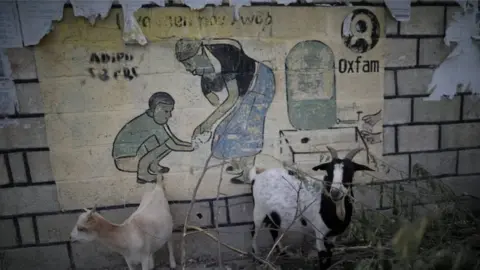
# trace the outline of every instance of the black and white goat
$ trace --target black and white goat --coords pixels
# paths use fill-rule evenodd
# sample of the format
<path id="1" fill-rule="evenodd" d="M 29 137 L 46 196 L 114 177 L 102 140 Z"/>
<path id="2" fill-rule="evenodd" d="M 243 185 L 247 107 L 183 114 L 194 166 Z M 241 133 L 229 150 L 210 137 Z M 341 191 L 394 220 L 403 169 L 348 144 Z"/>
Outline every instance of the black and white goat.
<path id="1" fill-rule="evenodd" d="M 285 231 L 294 222 L 300 220 L 302 224 L 311 226 L 315 232 L 320 269 L 326 269 L 331 265 L 332 249 L 335 238 L 346 230 L 351 220 L 353 209 L 352 199 L 353 195 L 350 185 L 356 171 L 365 170 L 373 171 L 370 167 L 353 162 L 353 158 L 362 148 L 351 150 L 343 159 L 339 158 L 336 150 L 327 146 L 332 158 L 330 162 L 313 167 L 314 171 L 321 170 L 326 171 L 322 187 L 316 191 L 310 188 L 308 182 L 313 180 L 302 181 L 292 172 L 284 168 L 274 168 L 266 170 L 253 167 L 248 174 L 251 182 L 254 205 L 253 215 L 254 223 L 254 229 L 252 233 L 252 246 L 254 253 L 258 252 L 256 240 L 258 232 L 263 224 L 270 228 L 270 232 L 275 242 L 279 231 Z M 282 245 L 278 247 L 283 250 Z"/>

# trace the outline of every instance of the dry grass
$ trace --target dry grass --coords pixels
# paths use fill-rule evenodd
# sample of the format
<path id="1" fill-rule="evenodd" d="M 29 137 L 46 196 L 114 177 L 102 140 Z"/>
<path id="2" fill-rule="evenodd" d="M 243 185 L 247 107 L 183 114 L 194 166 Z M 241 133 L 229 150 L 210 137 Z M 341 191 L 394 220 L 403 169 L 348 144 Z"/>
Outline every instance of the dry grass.
<path id="1" fill-rule="evenodd" d="M 455 195 L 449 187 L 440 180 L 430 178 L 427 172 L 418 165 L 414 165 L 416 180 L 408 181 L 385 185 L 381 188 L 388 199 L 386 204 L 392 206 L 384 210 L 375 210 L 369 209 L 357 203 L 355 211 L 355 217 L 347 232 L 339 240 L 334 251 L 334 263 L 330 269 L 363 270 L 402 270 L 406 269 L 415 270 L 469 270 L 480 269 L 480 220 L 470 209 L 467 203 L 478 199 L 470 197 Z M 289 259 L 281 259 L 276 265 L 281 265 L 281 269 L 316 269 L 316 258 L 302 259 L 297 258 Z M 433 202 L 427 205 L 423 202 Z"/>
<path id="2" fill-rule="evenodd" d="M 388 205 L 389 209 L 381 210 L 366 209 L 360 202 L 355 204 L 356 208 L 354 219 L 347 232 L 338 240 L 334 250 L 335 264 L 329 269 L 343 269 L 362 270 L 366 269 L 383 270 L 391 269 L 430 270 L 439 270 L 448 269 L 455 270 L 466 269 L 470 270 L 479 268 L 480 264 L 479 248 L 480 238 L 479 221 L 449 188 L 439 180 L 431 178 L 429 173 L 420 166 L 416 164 L 413 169 L 412 178 L 407 181 L 386 184 L 381 187 L 383 191 L 382 204 Z M 282 269 L 314 269 L 316 260 L 300 256 L 300 258 L 283 259 L 273 254 L 274 246 L 266 257 L 258 257 L 248 251 L 243 251 L 220 242 L 213 234 L 207 235 L 218 243 L 218 256 L 217 261 L 219 268 L 225 269 L 220 248 L 223 246 L 244 256 L 248 255 L 259 262 L 254 268 L 277 269 L 280 264 Z M 187 263 L 186 245 L 187 230 L 190 226 L 189 221 L 191 211 L 196 200 L 196 196 L 206 172 L 210 167 L 211 154 L 207 159 L 201 175 L 195 187 L 183 226 L 183 236 L 181 242 L 181 263 L 182 269 L 186 269 Z M 301 179 L 308 174 L 291 166 Z M 222 178 L 220 176 L 217 191 L 217 199 Z M 215 222 L 218 236 L 218 224 Z M 404 176 L 409 173 L 399 172 Z M 200 233 L 207 233 L 199 228 Z M 399 171 L 395 168 L 387 168 L 394 170 Z M 283 238 L 283 233 L 278 237 Z M 431 203 L 426 205 L 421 203 Z"/>
<path id="3" fill-rule="evenodd" d="M 480 221 L 465 204 L 465 196 L 456 196 L 449 187 L 438 179 L 431 178 L 428 172 L 416 163 L 414 167 L 413 179 L 382 185 L 383 195 L 383 204 L 390 206 L 382 210 L 369 209 L 357 201 L 353 220 L 347 232 L 338 239 L 334 252 L 334 263 L 330 269 L 363 270 L 369 269 L 378 270 L 396 269 L 425 270 L 447 270 L 480 269 Z M 247 256 L 257 261 L 243 269 L 316 269 L 316 258 L 303 255 L 285 258 L 279 257 L 276 253 L 268 252 L 271 257 L 256 257 L 250 252 L 227 246 L 241 256 Z M 208 235 L 215 241 L 220 241 L 213 236 Z M 221 270 L 226 268 L 219 263 Z M 184 226 L 189 227 L 187 219 Z"/>

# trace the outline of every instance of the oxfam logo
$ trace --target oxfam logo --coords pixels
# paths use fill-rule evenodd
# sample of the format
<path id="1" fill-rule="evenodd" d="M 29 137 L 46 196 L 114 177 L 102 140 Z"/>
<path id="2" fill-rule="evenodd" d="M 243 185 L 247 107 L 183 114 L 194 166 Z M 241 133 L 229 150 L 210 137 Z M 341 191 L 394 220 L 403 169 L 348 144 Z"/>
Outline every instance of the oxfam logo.
<path id="1" fill-rule="evenodd" d="M 346 16 L 342 24 L 341 34 L 344 43 L 348 48 L 354 52 L 360 53 L 364 53 L 374 48 L 377 44 L 379 40 L 380 34 L 380 25 L 378 20 L 374 13 L 369 10 L 365 9 L 356 9 Z"/>

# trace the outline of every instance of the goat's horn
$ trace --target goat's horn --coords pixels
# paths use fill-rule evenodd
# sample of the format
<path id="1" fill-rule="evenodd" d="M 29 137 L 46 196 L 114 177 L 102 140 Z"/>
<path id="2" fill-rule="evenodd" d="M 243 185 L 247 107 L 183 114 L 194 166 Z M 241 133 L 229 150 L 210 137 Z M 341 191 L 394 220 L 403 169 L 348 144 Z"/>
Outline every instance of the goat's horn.
<path id="1" fill-rule="evenodd" d="M 364 149 L 362 148 L 358 148 L 354 149 L 349 152 L 345 155 L 344 159 L 347 159 L 352 160 L 355 156 L 357 153 Z"/>
<path id="2" fill-rule="evenodd" d="M 329 150 L 329 151 L 332 157 L 332 159 L 338 158 L 338 154 L 336 150 L 328 146 L 325 147 Z"/>

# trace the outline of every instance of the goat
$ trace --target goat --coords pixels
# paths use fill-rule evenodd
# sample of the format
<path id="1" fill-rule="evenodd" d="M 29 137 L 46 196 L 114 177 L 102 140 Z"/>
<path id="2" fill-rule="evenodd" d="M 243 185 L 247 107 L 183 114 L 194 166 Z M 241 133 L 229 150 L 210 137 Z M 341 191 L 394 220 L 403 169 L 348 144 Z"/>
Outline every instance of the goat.
<path id="1" fill-rule="evenodd" d="M 274 168 L 265 170 L 252 167 L 249 173 L 251 184 L 254 204 L 253 215 L 254 222 L 252 234 L 252 248 L 254 253 L 258 253 L 256 238 L 263 223 L 270 227 L 270 233 L 275 242 L 278 235 L 278 230 L 284 231 L 299 217 L 304 226 L 309 225 L 314 228 L 320 269 L 326 269 L 331 265 L 332 249 L 336 237 L 344 232 L 350 223 L 353 210 L 353 206 L 350 196 L 354 197 L 350 186 L 355 172 L 363 170 L 374 171 L 367 166 L 355 163 L 352 159 L 362 148 L 352 150 L 342 159 L 338 158 L 337 150 L 327 146 L 332 158 L 330 162 L 321 164 L 312 168 L 314 171 L 321 170 L 326 171 L 322 187 L 318 190 L 312 189 L 312 182 L 299 180 L 295 174 L 283 168 Z M 279 242 L 278 248 L 283 249 Z"/>
<path id="2" fill-rule="evenodd" d="M 168 247 L 170 268 L 176 268 L 176 264 L 173 252 L 172 231 L 173 233 L 173 221 L 169 205 L 164 193 L 164 188 L 161 180 L 157 178 L 157 184 L 153 190 L 145 192 L 139 206 L 134 213 L 121 224 L 113 224 L 96 212 L 96 206 L 92 210 L 84 209 L 86 211 L 80 215 L 70 235 L 71 242 L 89 242 L 97 240 L 112 250 L 121 254 L 124 258 L 128 266 L 129 270 L 134 270 L 133 265 L 141 263 L 143 270 L 149 270 L 154 268 L 154 263 L 153 254 L 167 242 Z"/>

